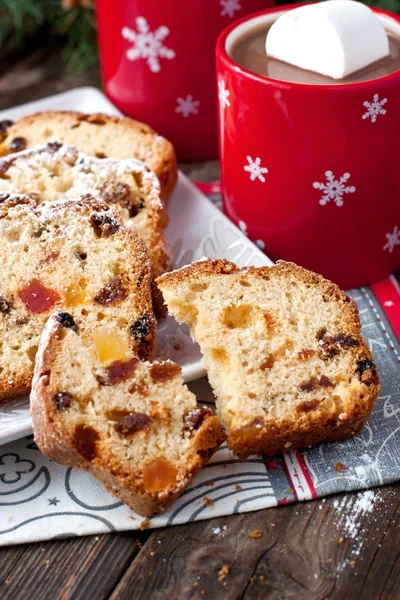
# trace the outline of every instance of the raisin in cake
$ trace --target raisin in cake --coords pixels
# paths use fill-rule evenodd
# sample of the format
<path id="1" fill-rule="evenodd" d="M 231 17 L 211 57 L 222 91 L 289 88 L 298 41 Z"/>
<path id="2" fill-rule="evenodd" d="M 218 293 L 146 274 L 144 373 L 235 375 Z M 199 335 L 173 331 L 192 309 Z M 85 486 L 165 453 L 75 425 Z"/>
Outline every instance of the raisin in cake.
<path id="1" fill-rule="evenodd" d="M 75 147 L 57 142 L 51 142 L 35 149 L 21 152 L 0 160 L 0 190 L 10 193 L 28 194 L 38 204 L 70 199 L 75 200 L 80 198 L 82 194 L 88 193 L 101 198 L 122 216 L 128 226 L 132 227 L 145 241 L 150 254 L 153 280 L 172 267 L 169 247 L 164 231 L 168 223 L 168 219 L 165 207 L 159 196 L 159 184 L 155 175 L 141 162 L 135 159 L 125 160 L 97 159 L 80 153 Z M 162 297 L 156 286 L 153 286 L 154 308 L 157 316 L 163 317 L 166 313 Z"/>
<path id="2" fill-rule="evenodd" d="M 45 209 L 37 208 L 27 196 L 11 196 L 0 193 L 0 258 L 2 266 L 2 277 L 0 283 L 0 400 L 28 393 L 30 388 L 40 335 L 49 316 L 55 308 L 73 312 L 82 334 L 95 348 L 103 364 L 138 354 L 145 359 L 152 356 L 154 346 L 155 320 L 152 310 L 150 287 L 150 269 L 148 256 L 144 243 L 132 230 L 125 227 L 121 219 L 103 202 L 94 200 L 72 201 L 50 206 Z"/>
<path id="3" fill-rule="evenodd" d="M 288 448 L 305 447 L 319 442 L 343 439 L 358 433 L 371 413 L 379 391 L 378 375 L 370 352 L 360 333 L 360 323 L 356 303 L 330 281 L 293 264 L 280 261 L 276 266 L 240 269 L 234 264 L 225 260 L 205 260 L 163 276 L 157 282 L 163 293 L 169 309 L 176 319 L 189 325 L 194 339 L 200 344 L 209 378 L 217 397 L 217 411 L 227 430 L 229 447 L 241 458 L 254 454 L 274 454 Z"/>
<path id="4" fill-rule="evenodd" d="M 208 408 L 197 408 L 196 398 L 183 383 L 179 367 L 170 361 L 150 363 L 140 361 L 135 357 L 125 361 L 116 361 L 106 366 L 100 363 L 72 313 L 66 318 L 65 313 L 55 313 L 49 319 L 42 336 L 38 353 L 31 395 L 31 408 L 35 441 L 43 453 L 58 463 L 84 469 L 99 479 L 109 491 L 117 496 L 133 510 L 145 516 L 150 516 L 164 510 L 167 505 L 183 491 L 195 474 L 218 448 L 224 438 L 219 419 L 213 416 Z"/>
<path id="5" fill-rule="evenodd" d="M 146 124 L 124 117 L 119 117 L 102 114 L 88 114 L 71 111 L 48 111 L 33 114 L 23 117 L 15 122 L 4 120 L 0 122 L 0 156 L 31 148 L 49 141 L 61 141 L 75 146 L 84 153 L 101 158 L 125 159 L 136 158 L 144 162 L 157 176 L 160 182 L 162 200 L 167 201 L 176 184 L 177 176 L 177 164 L 175 152 L 171 143 L 159 135 Z"/>

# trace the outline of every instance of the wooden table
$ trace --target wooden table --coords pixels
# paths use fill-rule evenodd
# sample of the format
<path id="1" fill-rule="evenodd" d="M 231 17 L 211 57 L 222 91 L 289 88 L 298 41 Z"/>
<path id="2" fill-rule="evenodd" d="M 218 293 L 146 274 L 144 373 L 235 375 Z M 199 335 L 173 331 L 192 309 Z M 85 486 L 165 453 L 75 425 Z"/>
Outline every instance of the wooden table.
<path id="1" fill-rule="evenodd" d="M 376 492 L 373 512 L 360 517 L 359 533 L 355 539 L 345 526 L 346 514 L 357 500 L 357 494 L 349 494 L 345 502 L 341 497 L 292 505 L 154 531 L 113 534 L 24 545 L 0 549 L 0 596 L 1 600 L 74 599 L 186 599 L 191 598 L 222 599 L 329 600 L 400 600 L 400 487 L 394 485 L 382 488 Z M 50 41 L 38 48 L 34 46 L 23 56 L 2 61 L 0 72 L 0 109 L 15 105 L 82 85 L 100 86 L 100 78 L 96 68 L 83 75 L 66 74 L 60 63 L 58 42 Z M 214 162 L 201 165 L 181 165 L 185 172 L 195 179 L 212 180 L 218 177 L 218 164 Z M 247 534 L 255 530 L 263 531 L 261 538 L 253 539 Z M 218 575 L 224 564 L 230 569 L 225 578 Z M 220 527 L 224 534 L 215 534 Z"/>

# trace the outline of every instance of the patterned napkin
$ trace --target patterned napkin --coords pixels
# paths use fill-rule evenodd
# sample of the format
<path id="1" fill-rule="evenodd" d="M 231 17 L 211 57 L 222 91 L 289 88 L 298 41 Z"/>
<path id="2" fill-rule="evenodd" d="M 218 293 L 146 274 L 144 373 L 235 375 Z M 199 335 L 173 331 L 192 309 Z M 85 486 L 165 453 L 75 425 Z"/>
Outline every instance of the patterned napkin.
<path id="1" fill-rule="evenodd" d="M 148 521 L 136 515 L 106 492 L 100 483 L 84 472 L 60 466 L 41 455 L 31 436 L 0 447 L 0 545 L 14 544 L 148 527 L 155 528 L 266 508 L 272 506 L 311 499 L 343 491 L 362 489 L 389 483 L 400 479 L 400 347 L 396 333 L 400 338 L 400 289 L 394 276 L 380 283 L 348 292 L 358 304 L 363 327 L 363 334 L 371 349 L 378 367 L 381 381 L 381 394 L 371 417 L 362 433 L 355 438 L 340 443 L 324 444 L 302 452 L 289 452 L 271 459 L 251 458 L 239 463 L 224 445 L 193 481 L 191 485 L 166 513 Z M 189 385 L 201 403 L 213 404 L 213 395 L 205 378 Z M 218 187 L 206 188 L 202 190 L 212 194 L 218 192 Z"/>

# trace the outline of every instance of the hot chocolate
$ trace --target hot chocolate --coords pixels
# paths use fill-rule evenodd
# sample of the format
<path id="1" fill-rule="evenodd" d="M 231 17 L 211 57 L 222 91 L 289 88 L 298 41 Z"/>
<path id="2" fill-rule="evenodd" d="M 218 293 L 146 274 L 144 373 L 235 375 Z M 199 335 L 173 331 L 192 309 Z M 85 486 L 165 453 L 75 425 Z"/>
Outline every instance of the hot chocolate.
<path id="1" fill-rule="evenodd" d="M 230 53 L 233 60 L 241 66 L 257 74 L 280 80 L 298 83 L 326 85 L 343 84 L 365 81 L 379 78 L 396 71 L 400 70 L 400 37 L 388 32 L 390 55 L 342 79 L 335 79 L 302 69 L 267 56 L 265 49 L 266 37 L 271 24 L 267 24 L 251 30 L 245 33 L 233 43 Z"/>

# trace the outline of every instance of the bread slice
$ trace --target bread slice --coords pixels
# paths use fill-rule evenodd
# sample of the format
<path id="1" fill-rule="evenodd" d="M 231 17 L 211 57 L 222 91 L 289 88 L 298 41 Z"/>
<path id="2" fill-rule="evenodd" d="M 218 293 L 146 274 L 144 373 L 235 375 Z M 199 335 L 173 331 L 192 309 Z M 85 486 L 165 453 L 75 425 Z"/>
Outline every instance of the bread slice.
<path id="1" fill-rule="evenodd" d="M 126 159 L 136 158 L 144 162 L 158 177 L 161 188 L 161 197 L 166 203 L 174 188 L 177 180 L 177 161 L 175 152 L 171 143 L 145 124 L 126 117 L 112 116 L 100 113 L 89 114 L 72 111 L 46 111 L 28 115 L 19 119 L 15 123 L 9 120 L 0 121 L 0 156 L 37 146 L 49 141 L 59 141 L 76 146 L 82 152 L 99 158 Z"/>
<path id="2" fill-rule="evenodd" d="M 121 214 L 127 225 L 133 228 L 145 241 L 150 255 L 153 279 L 172 268 L 169 246 L 164 230 L 169 223 L 164 203 L 159 198 L 159 184 L 154 174 L 141 162 L 135 159 L 126 160 L 98 159 L 81 153 L 73 146 L 56 142 L 50 143 L 0 159 L 0 191 L 27 194 L 39 204 L 67 199 L 76 200 L 86 193 L 99 197 Z M 153 286 L 154 309 L 158 317 L 167 316 L 162 296 L 157 287 Z"/>
<path id="3" fill-rule="evenodd" d="M 194 339 L 200 344 L 209 379 L 217 398 L 217 412 L 227 429 L 229 446 L 241 459 L 253 454 L 274 454 L 289 448 L 293 449 L 312 445 L 322 441 L 340 440 L 356 434 L 361 430 L 373 409 L 379 390 L 378 374 L 370 351 L 360 334 L 360 320 L 355 302 L 331 282 L 292 263 L 279 261 L 276 266 L 240 269 L 234 264 L 225 260 L 205 260 L 162 276 L 157 281 L 171 313 L 179 321 L 189 324 Z"/>
<path id="4" fill-rule="evenodd" d="M 152 357 L 155 340 L 155 320 L 151 304 L 149 259 L 144 243 L 132 230 L 125 227 L 121 219 L 103 202 L 90 199 L 55 204 L 43 209 L 39 208 L 26 196 L 11 196 L 0 192 L 0 259 L 2 266 L 2 277 L 0 283 L 0 401 L 27 393 L 30 389 L 36 353 L 41 333 L 49 315 L 56 309 L 73 312 L 75 321 L 81 329 L 81 335 L 96 347 L 99 357 L 105 363 L 139 354 L 143 358 Z"/>
<path id="5" fill-rule="evenodd" d="M 170 361 L 150 363 L 140 361 L 134 357 L 127 361 L 118 361 L 106 367 L 100 363 L 80 328 L 74 325 L 75 315 L 71 314 L 65 327 L 65 317 L 56 312 L 49 319 L 42 336 L 36 364 L 31 396 L 31 409 L 35 441 L 43 453 L 55 461 L 65 465 L 84 469 L 100 480 L 108 490 L 141 515 L 150 516 L 163 511 L 172 500 L 181 494 L 193 477 L 217 449 L 224 439 L 219 419 L 213 416 L 208 408 L 197 408 L 196 398 L 183 383 L 179 367 Z"/>

